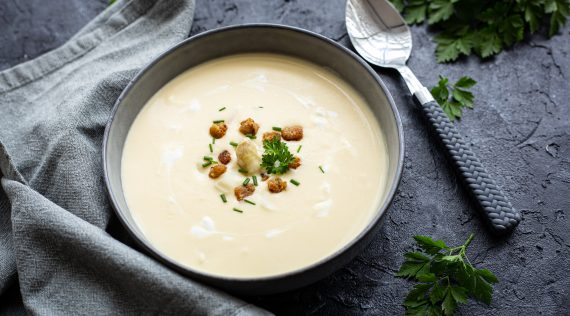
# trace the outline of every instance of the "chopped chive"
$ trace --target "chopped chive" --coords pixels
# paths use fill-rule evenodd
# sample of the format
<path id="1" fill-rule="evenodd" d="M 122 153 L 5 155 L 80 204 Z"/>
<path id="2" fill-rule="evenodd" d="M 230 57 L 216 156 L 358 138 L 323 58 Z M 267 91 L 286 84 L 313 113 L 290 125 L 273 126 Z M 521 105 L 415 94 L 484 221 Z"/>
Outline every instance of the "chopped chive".
<path id="1" fill-rule="evenodd" d="M 250 181 L 249 177 L 248 179 L 247 177 L 243 182 L 243 186 L 246 186 Z"/>
<path id="2" fill-rule="evenodd" d="M 231 140 L 230 145 L 235 147 L 238 146 L 238 143 L 232 141 Z"/>
<path id="3" fill-rule="evenodd" d="M 258 186 L 257 178 L 254 174 L 252 177 L 253 181 L 253 184 L 256 186 Z"/>
<path id="4" fill-rule="evenodd" d="M 296 152 L 299 153 L 302 147 L 302 145 L 299 145 L 299 146 Z"/>
<path id="5" fill-rule="evenodd" d="M 246 134 L 245 136 L 253 140 L 254 139 L 256 139 L 256 136 L 252 134 Z"/>
<path id="6" fill-rule="evenodd" d="M 206 161 L 212 161 L 213 159 L 213 158 L 208 156 L 204 156 L 203 159 Z"/>
<path id="7" fill-rule="evenodd" d="M 213 162 L 212 161 L 208 161 L 204 163 L 203 162 L 202 167 L 206 167 L 210 166 Z"/>
<path id="8" fill-rule="evenodd" d="M 209 149 L 212 154 L 213 152 L 213 148 L 212 144 L 209 144 Z"/>
<path id="9" fill-rule="evenodd" d="M 227 203 L 227 200 L 225 194 L 221 194 L 220 197 L 222 199 L 223 203 Z"/>
<path id="10" fill-rule="evenodd" d="M 225 107 L 223 107 L 219 109 L 219 112 L 223 111 L 227 108 Z"/>
<path id="11" fill-rule="evenodd" d="M 275 131 L 277 131 L 281 132 L 282 130 L 282 128 L 278 127 L 273 127 L 271 128 Z"/>
<path id="12" fill-rule="evenodd" d="M 241 168 L 240 168 L 239 167 L 238 172 L 245 174 L 249 172 L 245 169 Z"/>
<path id="13" fill-rule="evenodd" d="M 212 144 L 215 144 L 216 139 L 214 138 L 212 138 Z"/>
<path id="14" fill-rule="evenodd" d="M 256 203 L 252 201 L 245 199 L 244 200 L 245 202 L 252 205 L 256 205 Z"/>
<path id="15" fill-rule="evenodd" d="M 243 213 L 243 211 L 237 208 L 233 208 L 233 211 L 240 213 Z"/>
<path id="16" fill-rule="evenodd" d="M 300 184 L 300 182 L 296 181 L 298 180 L 292 179 L 289 181 L 296 186 L 299 186 Z"/>
<path id="17" fill-rule="evenodd" d="M 319 168 L 324 175 L 325 172 L 322 166 L 319 166 Z"/>
<path id="18" fill-rule="evenodd" d="M 216 124 L 218 123 L 222 123 L 225 121 L 223 120 L 216 120 L 212 122 Z"/>

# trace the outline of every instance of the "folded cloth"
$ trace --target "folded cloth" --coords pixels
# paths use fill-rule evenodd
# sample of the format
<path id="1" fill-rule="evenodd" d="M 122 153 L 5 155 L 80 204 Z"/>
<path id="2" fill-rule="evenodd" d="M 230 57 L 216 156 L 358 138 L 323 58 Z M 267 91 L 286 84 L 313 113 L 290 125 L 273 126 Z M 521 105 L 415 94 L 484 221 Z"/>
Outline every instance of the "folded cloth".
<path id="1" fill-rule="evenodd" d="M 114 232 L 118 226 L 108 202 L 102 177 L 101 146 L 104 128 L 115 100 L 136 72 L 160 53 L 187 36 L 192 22 L 194 5 L 193 0 L 131 0 L 114 3 L 63 46 L 36 59 L 0 73 L 0 170 L 2 174 L 0 196 L 0 304 L 6 304 L 14 298 L 13 292 L 19 288 L 25 310 L 30 314 L 50 315 L 107 314 L 265 314 L 263 310 L 177 274 L 145 255 L 117 240 L 122 235 Z"/>

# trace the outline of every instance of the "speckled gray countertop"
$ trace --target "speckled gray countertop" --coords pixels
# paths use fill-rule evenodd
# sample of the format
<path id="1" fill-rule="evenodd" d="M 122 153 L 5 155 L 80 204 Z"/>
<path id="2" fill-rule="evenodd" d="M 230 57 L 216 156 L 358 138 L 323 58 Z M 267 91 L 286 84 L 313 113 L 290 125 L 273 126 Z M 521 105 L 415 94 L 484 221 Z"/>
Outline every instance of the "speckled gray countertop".
<path id="1" fill-rule="evenodd" d="M 570 183 L 570 83 L 570 27 L 566 27 L 562 34 L 548 40 L 542 36 L 535 36 L 492 59 L 483 62 L 477 58 L 469 58 L 450 65 L 436 64 L 433 53 L 435 47 L 425 27 L 413 27 L 414 50 L 409 65 L 426 86 L 435 85 L 439 73 L 455 80 L 466 74 L 480 82 L 474 87 L 476 110 L 466 112 L 463 121 L 458 123 L 459 128 L 516 208 L 522 211 L 524 219 L 513 235 L 506 239 L 496 239 L 490 236 L 449 166 L 398 76 L 392 71 L 377 69 L 393 95 L 402 117 L 406 142 L 405 166 L 402 183 L 382 229 L 370 246 L 350 264 L 330 277 L 313 285 L 291 293 L 246 299 L 279 314 L 365 314 L 384 315 L 403 314 L 400 304 L 412 284 L 393 276 L 402 259 L 402 253 L 411 248 L 413 234 L 426 234 L 454 243 L 461 243 L 471 231 L 477 234 L 469 252 L 474 263 L 494 271 L 501 281 L 496 287 L 491 307 L 473 302 L 459 308 L 459 315 L 570 315 Z M 4 69 L 35 57 L 62 44 L 107 5 L 107 0 L 50 0 L 48 6 L 45 0 L 1 0 L 0 5 L 0 69 Z M 301 27 L 320 33 L 345 45 L 349 45 L 344 24 L 344 0 L 315 1 L 215 0 L 197 0 L 197 9 L 191 35 L 222 26 L 254 22 L 279 23 Z"/>

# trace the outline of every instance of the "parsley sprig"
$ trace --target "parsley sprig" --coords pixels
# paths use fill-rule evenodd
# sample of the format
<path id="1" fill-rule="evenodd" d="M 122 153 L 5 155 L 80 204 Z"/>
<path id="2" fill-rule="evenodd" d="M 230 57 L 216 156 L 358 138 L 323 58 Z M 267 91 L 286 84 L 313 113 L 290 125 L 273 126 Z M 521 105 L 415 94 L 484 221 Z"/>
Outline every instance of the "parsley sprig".
<path id="1" fill-rule="evenodd" d="M 293 162 L 294 156 L 290 152 L 287 144 L 278 139 L 272 139 L 270 140 L 265 140 L 263 143 L 264 153 L 262 157 L 262 161 L 261 166 L 270 174 L 282 174 L 286 172 L 289 168 L 289 164 Z"/>
<path id="2" fill-rule="evenodd" d="M 565 25 L 567 17 L 570 16 L 570 4 L 568 0 L 482 0 L 478 1 L 468 0 L 390 0 L 403 14 L 407 22 L 411 24 L 419 24 L 425 21 L 430 25 L 435 25 L 439 33 L 435 39 L 437 44 L 436 53 L 437 62 L 444 62 L 455 61 L 460 56 L 475 53 L 483 58 L 498 54 L 503 50 L 524 39 L 525 33 L 536 33 L 544 24 L 548 23 L 548 35 L 553 36 Z"/>
<path id="3" fill-rule="evenodd" d="M 415 241 L 422 251 L 409 252 L 404 255 L 406 259 L 396 276 L 415 280 L 421 282 L 414 286 L 407 296 L 403 304 L 406 309 L 406 315 L 453 315 L 457 305 L 466 303 L 469 297 L 485 303 L 489 306 L 492 296 L 492 284 L 497 283 L 498 279 L 493 273 L 486 269 L 477 269 L 469 261 L 466 255 L 466 250 L 475 235 L 471 234 L 463 245 L 456 247 L 449 247 L 441 240 L 435 240 L 426 236 L 414 236 Z"/>
<path id="4" fill-rule="evenodd" d="M 431 89 L 431 93 L 437 102 L 439 103 L 443 110 L 451 120 L 460 119 L 462 116 L 462 112 L 463 108 L 473 109 L 473 105 L 474 97 L 473 93 L 467 90 L 476 84 L 475 80 L 466 76 L 460 78 L 455 84 L 451 85 L 448 78 L 440 75 L 438 84 Z"/>

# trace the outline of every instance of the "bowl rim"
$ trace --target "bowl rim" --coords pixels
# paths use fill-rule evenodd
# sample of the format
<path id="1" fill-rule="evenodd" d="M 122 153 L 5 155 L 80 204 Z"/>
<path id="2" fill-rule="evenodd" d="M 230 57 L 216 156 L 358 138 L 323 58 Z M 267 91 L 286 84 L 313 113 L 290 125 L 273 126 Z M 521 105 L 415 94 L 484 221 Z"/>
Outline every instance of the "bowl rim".
<path id="1" fill-rule="evenodd" d="M 315 269 L 340 256 L 358 243 L 372 230 L 377 226 L 385 213 L 394 200 L 396 192 L 400 184 L 403 171 L 403 163 L 405 154 L 403 129 L 400 115 L 391 94 L 382 80 L 373 68 L 358 55 L 346 47 L 327 37 L 312 31 L 298 27 L 272 23 L 246 23 L 238 25 L 227 26 L 206 31 L 187 38 L 167 49 L 141 68 L 138 72 L 129 82 L 115 101 L 105 128 L 102 144 L 102 158 L 105 188 L 109 197 L 111 206 L 122 224 L 137 244 L 167 266 L 192 276 L 208 278 L 230 282 L 264 282 L 278 280 L 303 274 Z M 128 95 L 139 80 L 152 68 L 163 59 L 188 43 L 211 35 L 223 32 L 244 29 L 259 29 L 261 28 L 283 30 L 293 32 L 316 39 L 342 52 L 360 64 L 372 77 L 383 91 L 391 109 L 396 125 L 400 153 L 396 164 L 395 177 L 388 185 L 390 186 L 382 203 L 378 206 L 375 214 L 361 231 L 346 244 L 332 253 L 310 264 L 297 269 L 272 275 L 253 277 L 224 276 L 198 270 L 178 262 L 161 251 L 144 238 L 142 231 L 140 237 L 133 225 L 137 225 L 126 218 L 125 211 L 120 208 L 116 195 L 112 192 L 107 155 L 111 128 L 117 112 L 124 98 Z"/>

